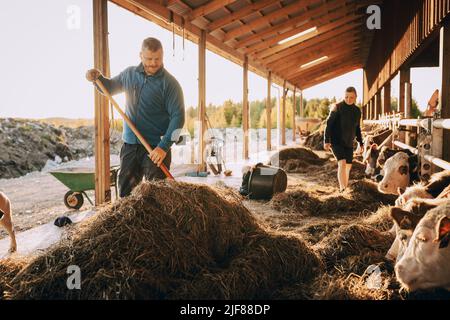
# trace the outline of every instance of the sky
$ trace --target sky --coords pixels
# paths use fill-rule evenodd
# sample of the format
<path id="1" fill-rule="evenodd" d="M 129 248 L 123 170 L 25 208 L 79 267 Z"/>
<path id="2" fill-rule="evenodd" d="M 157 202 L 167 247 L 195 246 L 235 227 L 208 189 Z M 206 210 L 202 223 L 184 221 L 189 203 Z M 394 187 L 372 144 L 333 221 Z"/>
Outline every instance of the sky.
<path id="1" fill-rule="evenodd" d="M 85 72 L 93 66 L 92 0 L 49 0 L 27 1 L 8 1 L 2 4 L 0 15 L 0 69 L 2 73 L 0 80 L 0 117 L 41 118 L 54 117 L 77 118 L 94 118 L 94 98 L 92 85 L 85 80 Z M 111 74 L 115 75 L 129 66 L 138 64 L 140 46 L 143 39 L 150 36 L 159 38 L 164 46 L 164 63 L 167 70 L 175 76 L 183 88 L 186 106 L 197 106 L 198 92 L 197 84 L 198 64 L 197 58 L 198 50 L 197 45 L 185 40 L 184 50 L 182 38 L 177 36 L 174 50 L 172 45 L 173 39 L 172 33 L 109 2 L 108 7 Z M 242 67 L 230 62 L 209 51 L 206 58 L 206 103 L 221 104 L 226 100 L 242 101 Z M 355 86 L 362 99 L 362 69 L 350 73 L 304 91 L 304 97 L 308 99 L 325 97 L 341 99 L 346 87 Z M 419 102 L 419 106 L 424 109 L 429 98 L 435 89 L 441 87 L 437 68 L 411 69 L 411 79 L 413 83 L 413 97 Z M 266 79 L 249 72 L 249 101 L 266 98 Z M 392 83 L 392 96 L 398 96 L 398 79 Z M 116 97 L 120 105 L 124 107 L 124 96 L 120 95 Z M 275 89 L 273 96 L 279 95 Z"/>

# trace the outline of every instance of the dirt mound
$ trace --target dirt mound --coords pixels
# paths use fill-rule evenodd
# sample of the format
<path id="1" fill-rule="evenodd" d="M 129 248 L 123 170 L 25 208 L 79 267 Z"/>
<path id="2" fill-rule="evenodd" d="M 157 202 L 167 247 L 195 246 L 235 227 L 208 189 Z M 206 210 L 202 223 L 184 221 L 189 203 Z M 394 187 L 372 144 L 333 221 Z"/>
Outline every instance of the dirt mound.
<path id="1" fill-rule="evenodd" d="M 18 119 L 6 118 L 8 119 L 0 119 L 0 178 L 13 178 L 21 176 L 33 171 L 39 171 L 46 165 L 47 161 L 61 162 L 80 159 L 84 157 L 93 155 L 94 147 L 94 139 L 95 135 L 93 126 L 76 128 L 58 127 L 34 120 Z M 112 154 L 118 154 L 121 143 L 120 134 L 113 131 L 111 141 Z"/>
<path id="2" fill-rule="evenodd" d="M 224 298 L 232 296 L 244 299 L 271 297 L 277 289 L 292 282 L 301 283 L 309 281 L 318 271 L 321 262 L 316 255 L 298 239 L 283 235 L 274 235 L 266 232 L 260 227 L 246 208 L 242 206 L 240 197 L 228 189 L 212 189 L 207 186 L 168 182 L 144 182 L 133 191 L 132 195 L 104 208 L 96 215 L 74 228 L 68 238 L 33 261 L 22 270 L 10 284 L 11 289 L 6 294 L 7 298 L 18 299 L 154 299 L 188 297 L 194 299 L 207 297 Z M 70 264 L 79 266 L 82 274 L 82 290 L 66 290 L 67 268 Z"/>

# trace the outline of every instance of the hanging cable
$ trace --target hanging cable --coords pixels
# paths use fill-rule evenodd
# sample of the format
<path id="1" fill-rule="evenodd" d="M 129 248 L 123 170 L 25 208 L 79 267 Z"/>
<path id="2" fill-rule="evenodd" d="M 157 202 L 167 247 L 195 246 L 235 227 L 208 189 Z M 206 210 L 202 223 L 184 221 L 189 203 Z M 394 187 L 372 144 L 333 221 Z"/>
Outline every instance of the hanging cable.
<path id="1" fill-rule="evenodd" d="M 170 22 L 172 26 L 172 30 L 173 44 L 173 57 L 175 57 L 175 29 L 174 16 L 173 11 L 170 11 Z"/>
<path id="2" fill-rule="evenodd" d="M 183 47 L 182 53 L 183 51 L 182 57 L 182 61 L 184 61 L 185 57 L 185 20 L 183 16 L 182 19 L 182 49 Z"/>

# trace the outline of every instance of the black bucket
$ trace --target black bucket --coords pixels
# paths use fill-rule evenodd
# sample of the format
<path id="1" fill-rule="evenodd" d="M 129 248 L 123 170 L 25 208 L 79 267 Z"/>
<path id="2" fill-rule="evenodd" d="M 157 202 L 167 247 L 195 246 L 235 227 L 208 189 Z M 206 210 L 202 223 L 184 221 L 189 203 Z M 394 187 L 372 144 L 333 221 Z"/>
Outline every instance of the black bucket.
<path id="1" fill-rule="evenodd" d="M 277 193 L 284 192 L 287 187 L 287 176 L 284 170 L 279 168 L 265 165 L 255 167 L 250 176 L 248 185 L 249 195 L 249 199 L 263 199 L 270 200 L 276 192 Z"/>

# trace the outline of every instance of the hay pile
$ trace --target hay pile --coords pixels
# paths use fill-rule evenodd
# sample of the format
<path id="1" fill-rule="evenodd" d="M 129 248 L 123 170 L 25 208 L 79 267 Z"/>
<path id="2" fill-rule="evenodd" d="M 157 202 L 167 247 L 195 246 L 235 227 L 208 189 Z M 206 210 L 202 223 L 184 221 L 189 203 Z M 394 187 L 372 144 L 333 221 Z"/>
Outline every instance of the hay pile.
<path id="1" fill-rule="evenodd" d="M 351 215 L 358 214 L 362 212 L 375 211 L 382 205 L 393 204 L 395 201 L 395 196 L 382 194 L 378 192 L 376 184 L 368 180 L 360 180 L 352 183 L 344 194 L 335 193 L 330 195 L 319 193 L 307 187 L 300 185 L 290 189 L 284 193 L 277 194 L 271 199 L 270 204 L 274 209 L 284 212 L 293 212 L 303 215 Z"/>
<path id="2" fill-rule="evenodd" d="M 360 273 L 370 264 L 379 262 L 379 259 L 382 259 L 395 238 L 389 232 L 381 232 L 374 228 L 360 224 L 343 225 L 336 230 L 313 247 L 320 253 L 326 264 L 327 271 L 338 264 L 346 266 L 351 272 Z"/>
<path id="3" fill-rule="evenodd" d="M 309 171 L 311 166 L 316 167 L 320 166 L 324 164 L 326 160 L 321 158 L 309 148 L 298 147 L 296 148 L 287 148 L 280 151 L 274 154 L 271 158 L 269 164 L 270 165 L 282 168 L 287 172 L 292 173 L 304 173 Z"/>
<path id="4" fill-rule="evenodd" d="M 26 264 L 28 262 L 24 259 L 19 259 L 5 258 L 0 260 L 0 300 L 2 300 L 6 291 L 10 290 L 10 284 L 12 280 Z"/>
<path id="5" fill-rule="evenodd" d="M 323 151 L 324 135 L 325 122 L 323 122 L 319 128 L 319 129 L 313 132 L 306 137 L 304 144 L 305 147 L 309 147 L 313 150 L 318 150 Z"/>
<path id="6" fill-rule="evenodd" d="M 106 207 L 96 215 L 75 227 L 68 238 L 31 262 L 11 281 L 5 296 L 11 299 L 118 299 L 237 298 L 243 299 L 262 298 L 271 298 L 276 291 L 291 283 L 306 283 L 317 274 L 321 264 L 316 254 L 299 239 L 280 234 L 274 235 L 262 229 L 234 193 L 226 189 L 213 189 L 207 186 L 168 182 L 144 182 L 133 191 L 132 195 Z M 80 266 L 82 277 L 81 290 L 68 290 L 66 286 L 67 268 L 70 264 Z"/>

